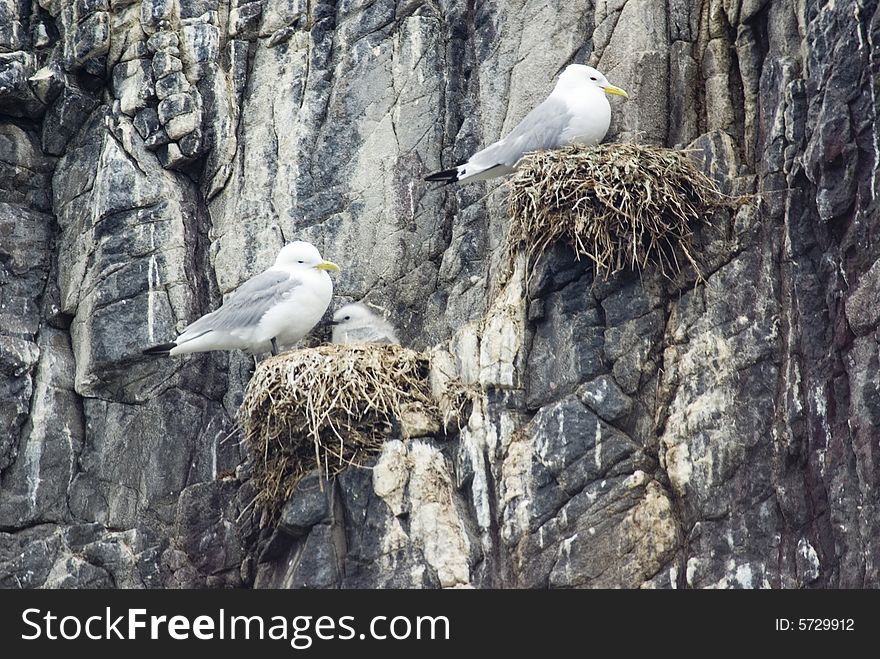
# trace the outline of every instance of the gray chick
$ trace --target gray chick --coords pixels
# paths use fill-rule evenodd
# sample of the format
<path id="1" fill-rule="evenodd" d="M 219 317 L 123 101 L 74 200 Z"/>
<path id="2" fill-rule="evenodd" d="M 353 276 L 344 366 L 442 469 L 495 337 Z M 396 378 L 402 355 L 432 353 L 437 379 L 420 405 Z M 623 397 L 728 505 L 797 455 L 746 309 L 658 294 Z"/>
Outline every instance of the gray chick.
<path id="1" fill-rule="evenodd" d="M 392 325 L 387 321 L 377 315 L 364 305 L 359 303 L 353 303 L 342 307 L 334 313 L 332 321 L 333 326 L 331 344 L 382 343 L 399 344 L 400 342 Z"/>

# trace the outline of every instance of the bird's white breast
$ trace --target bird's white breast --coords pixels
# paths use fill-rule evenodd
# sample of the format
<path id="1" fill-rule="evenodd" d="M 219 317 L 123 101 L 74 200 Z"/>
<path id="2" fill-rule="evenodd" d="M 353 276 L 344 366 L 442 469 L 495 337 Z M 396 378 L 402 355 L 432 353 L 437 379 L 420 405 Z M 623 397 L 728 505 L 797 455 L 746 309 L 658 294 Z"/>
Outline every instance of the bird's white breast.
<path id="1" fill-rule="evenodd" d="M 260 321 L 254 340 L 260 343 L 268 341 L 274 336 L 280 345 L 289 346 L 303 338 L 320 320 L 330 303 L 333 289 L 332 281 L 328 273 L 322 270 L 309 269 L 304 271 L 296 271 L 295 276 L 303 282 L 291 291 L 283 302 L 268 311 Z"/>
<path id="2" fill-rule="evenodd" d="M 571 115 L 571 119 L 563 132 L 562 141 L 566 144 L 583 144 L 592 146 L 601 142 L 604 138 L 610 126 L 611 114 L 610 104 L 604 92 L 597 87 L 591 87 L 578 93 L 568 93 L 564 95 L 564 100 Z"/>

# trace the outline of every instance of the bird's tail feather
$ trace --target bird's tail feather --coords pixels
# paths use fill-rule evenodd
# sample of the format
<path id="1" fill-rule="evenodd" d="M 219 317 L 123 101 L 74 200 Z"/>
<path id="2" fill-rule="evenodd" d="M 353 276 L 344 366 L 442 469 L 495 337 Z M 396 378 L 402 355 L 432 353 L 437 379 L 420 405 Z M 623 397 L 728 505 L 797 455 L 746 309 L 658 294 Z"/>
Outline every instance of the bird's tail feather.
<path id="1" fill-rule="evenodd" d="M 435 172 L 426 176 L 424 180 L 430 182 L 443 182 L 447 184 L 451 184 L 457 182 L 459 179 L 458 167 Z"/>
<path id="2" fill-rule="evenodd" d="M 159 356 L 169 356 L 171 350 L 177 346 L 177 342 L 168 342 L 170 343 L 159 344 L 146 349 L 142 351 L 144 355 Z"/>

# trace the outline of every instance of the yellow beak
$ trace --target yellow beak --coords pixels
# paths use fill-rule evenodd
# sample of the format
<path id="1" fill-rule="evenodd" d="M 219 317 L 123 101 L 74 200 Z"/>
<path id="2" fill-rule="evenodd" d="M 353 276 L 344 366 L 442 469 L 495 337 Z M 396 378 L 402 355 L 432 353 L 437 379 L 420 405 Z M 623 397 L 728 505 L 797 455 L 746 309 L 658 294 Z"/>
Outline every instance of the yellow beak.
<path id="1" fill-rule="evenodd" d="M 340 269 L 338 265 L 332 262 L 328 261 L 323 261 L 315 266 L 315 268 L 327 271 L 339 271 Z"/>
<path id="2" fill-rule="evenodd" d="M 628 94 L 622 89 L 612 85 L 603 88 L 606 93 L 613 95 L 621 96 L 628 99 Z"/>

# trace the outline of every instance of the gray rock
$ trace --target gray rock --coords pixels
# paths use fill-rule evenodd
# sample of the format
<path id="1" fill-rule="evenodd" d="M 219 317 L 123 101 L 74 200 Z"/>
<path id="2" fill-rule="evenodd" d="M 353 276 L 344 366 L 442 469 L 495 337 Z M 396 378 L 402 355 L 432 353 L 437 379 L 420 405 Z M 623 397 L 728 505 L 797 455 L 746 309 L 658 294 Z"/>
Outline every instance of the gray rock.
<path id="1" fill-rule="evenodd" d="M 319 524 L 310 528 L 307 535 L 296 545 L 296 549 L 288 557 L 269 566 L 261 564 L 255 587 L 286 588 L 337 588 L 340 580 L 340 564 L 342 548 L 338 546 L 333 525 Z"/>
<path id="2" fill-rule="evenodd" d="M 0 475 L 0 526 L 7 528 L 26 526 L 38 520 L 61 522 L 68 518 L 67 493 L 76 470 L 76 464 L 82 449 L 85 433 L 84 422 L 73 386 L 74 364 L 67 333 L 45 327 L 39 336 L 38 353 L 41 358 L 33 379 L 30 410 L 18 441 L 18 453 L 22 456 Z"/>
<path id="3" fill-rule="evenodd" d="M 798 541 L 797 552 L 797 562 L 798 572 L 801 578 L 801 582 L 805 585 L 811 584 L 818 580 L 821 575 L 821 568 L 816 551 L 806 538 L 802 538 Z"/>
<path id="4" fill-rule="evenodd" d="M 141 2 L 140 17 L 140 22 L 143 29 L 148 35 L 154 35 L 157 31 L 162 30 L 169 26 L 174 17 L 175 11 L 178 3 L 173 0 L 144 0 Z"/>
<path id="5" fill-rule="evenodd" d="M 212 575 L 228 572 L 233 580 L 237 579 L 242 556 L 235 522 L 236 514 L 235 497 L 237 484 L 229 480 L 193 484 L 182 491 L 178 501 L 175 526 L 175 543 L 186 555 L 190 564 L 201 574 Z"/>
<path id="6" fill-rule="evenodd" d="M 10 53 L 0 52 L 0 112 L 19 117 L 36 117 L 42 114 L 45 107 L 38 97 L 33 93 L 29 84 L 29 79 L 37 70 L 37 58 L 31 53 L 19 51 Z"/>
<path id="7" fill-rule="evenodd" d="M 73 18 L 68 19 L 71 30 L 63 39 L 65 68 L 72 72 L 84 68 L 88 69 L 89 65 L 95 63 L 97 59 L 108 53 L 110 46 L 110 16 L 108 11 L 96 11 L 85 18 L 75 22 Z M 63 14 L 66 19 L 67 6 Z"/>
<path id="8" fill-rule="evenodd" d="M 158 105 L 158 115 L 160 122 L 164 125 L 168 123 L 172 118 L 183 115 L 192 113 L 195 108 L 194 100 L 192 94 L 182 93 L 177 93 L 163 99 Z"/>
<path id="9" fill-rule="evenodd" d="M 0 0 L 0 529 L 0 586 L 190 587 L 875 587 L 880 584 L 877 435 L 880 419 L 875 292 L 878 173 L 875 81 L 878 9 L 872 1 L 826 3 L 819 12 L 792 0 L 521 3 L 256 2 L 89 0 L 78 2 Z M 294 238 L 309 240 L 344 268 L 334 279 L 339 301 L 365 299 L 383 307 L 410 347 L 442 346 L 449 368 L 485 385 L 461 434 L 446 440 L 389 441 L 369 470 L 348 470 L 319 501 L 298 495 L 288 502 L 289 532 L 260 527 L 250 504 L 255 493 L 233 426 L 235 413 L 253 369 L 251 358 L 236 354 L 152 360 L 140 354 L 210 310 Z M 694 231 L 703 275 L 663 280 L 650 270 L 595 279 L 590 261 L 575 262 L 565 247 L 550 248 L 527 286 L 518 280 L 496 301 L 509 219 L 505 188 L 489 184 L 434 189 L 420 179 L 504 135 L 551 90 L 557 72 L 570 61 L 596 64 L 631 96 L 616 100 L 609 139 L 688 147 L 698 167 L 730 194 L 756 193 L 749 205 Z M 157 99 L 147 80 L 170 78 Z"/>
<path id="10" fill-rule="evenodd" d="M 650 358 L 658 349 L 658 343 L 665 327 L 665 317 L 662 311 L 656 310 L 634 319 L 623 322 L 619 325 L 605 330 L 604 341 L 606 359 L 613 362 L 612 372 L 616 381 L 627 394 L 633 394 L 638 388 L 642 380 L 654 375 L 654 368 Z"/>
<path id="11" fill-rule="evenodd" d="M 157 151 L 157 155 L 162 166 L 167 169 L 182 169 L 191 163 L 191 159 L 183 154 L 178 144 L 165 140 L 171 140 L 163 130 L 163 138 L 157 140 L 155 144 L 161 144 Z M 153 149 L 156 145 L 151 145 Z"/>
<path id="12" fill-rule="evenodd" d="M 542 523 L 559 510 L 570 495 L 583 489 L 586 484 L 613 472 L 620 473 L 621 463 L 635 459 L 639 465 L 646 460 L 638 455 L 636 445 L 631 439 L 600 420 L 574 397 L 574 395 L 541 409 L 527 428 L 536 456 L 531 468 L 535 491 L 532 509 L 533 525 Z"/>
<path id="13" fill-rule="evenodd" d="M 181 60 L 165 51 L 159 50 L 152 59 L 152 70 L 154 79 L 158 80 L 171 74 L 182 71 L 183 67 Z"/>
<path id="14" fill-rule="evenodd" d="M 42 143 L 43 150 L 48 154 L 55 155 L 61 155 L 64 151 L 68 141 L 83 125 L 98 102 L 94 96 L 72 85 L 67 85 L 47 111 L 46 116 L 43 122 Z"/>
<path id="15" fill-rule="evenodd" d="M 133 124 L 140 135 L 142 139 L 146 140 L 160 130 L 160 123 L 156 109 L 149 107 L 143 109 L 135 115 Z"/>
<path id="16" fill-rule="evenodd" d="M 201 113 L 198 109 L 191 112 L 176 115 L 170 118 L 164 125 L 165 130 L 171 139 L 180 140 L 185 136 L 190 135 L 199 129 L 202 120 Z M 196 142 L 188 148 L 181 144 L 181 151 L 184 155 L 188 155 L 194 151 L 200 138 L 194 136 L 193 141 Z"/>
<path id="17" fill-rule="evenodd" d="M 62 70 L 55 60 L 34 73 L 28 80 L 32 93 L 45 105 L 50 105 L 57 97 L 70 81 L 67 75 Z"/>
<path id="18" fill-rule="evenodd" d="M 4 179 L 0 186 L 5 201 L 0 203 L 0 389 L 3 393 L 0 404 L 0 473 L 13 465 L 24 465 L 18 458 L 22 432 L 28 420 L 35 389 L 35 371 L 39 369 L 41 354 L 37 336 L 42 324 L 41 298 L 48 279 L 51 261 L 52 221 L 51 216 L 36 209 L 45 206 L 35 195 L 35 191 L 48 186 L 48 176 L 53 164 L 41 154 L 34 134 L 13 125 L 0 127 L 0 171 Z M 0 490 L 5 495 L 5 487 Z"/>
<path id="19" fill-rule="evenodd" d="M 328 501 L 329 491 L 329 485 L 326 492 L 320 481 L 320 474 L 313 474 L 300 481 L 291 496 L 282 508 L 279 523 L 279 527 L 289 534 L 296 537 L 308 533 L 309 529 L 320 522 L 327 520 L 330 512 Z"/>
<path id="20" fill-rule="evenodd" d="M 577 395 L 581 402 L 603 419 L 607 421 L 612 422 L 630 413 L 633 405 L 632 399 L 623 392 L 613 379 L 607 375 L 602 375 L 578 388 Z"/>
<path id="21" fill-rule="evenodd" d="M 150 59 L 151 53 L 145 41 L 141 40 L 138 40 L 133 43 L 124 51 L 120 57 L 119 62 L 128 61 L 138 59 Z"/>
<path id="22" fill-rule="evenodd" d="M 181 51 L 186 61 L 193 64 L 202 64 L 216 60 L 220 53 L 220 45 L 221 37 L 219 27 L 199 20 L 182 27 L 182 36 Z"/>
<path id="23" fill-rule="evenodd" d="M 551 293 L 544 301 L 544 314 L 537 327 L 528 359 L 527 404 L 534 409 L 574 391 L 579 384 L 600 374 L 606 369 L 603 353 L 604 332 L 599 311 L 590 291 L 591 277 L 585 277 L 571 283 L 557 292 Z"/>
<path id="24" fill-rule="evenodd" d="M 51 524 L 36 525 L 13 533 L 0 533 L 0 584 L 7 588 L 106 588 L 113 587 L 134 588 L 153 587 L 159 585 L 155 577 L 160 567 L 155 559 L 157 545 L 151 545 L 149 536 L 135 530 L 123 532 L 110 530 L 97 524 L 71 523 L 64 527 Z"/>
<path id="25" fill-rule="evenodd" d="M 0 5 L 0 50 L 7 52 L 14 51 L 18 51 L 26 47 L 27 43 L 27 30 L 21 19 L 24 18 L 21 14 L 18 4 L 12 0 L 4 0 Z"/>
<path id="26" fill-rule="evenodd" d="M 263 11 L 263 3 L 258 2 L 248 2 L 240 4 L 230 11 L 230 22 L 229 35 L 243 39 L 253 39 L 257 34 L 260 25 L 260 21 Z"/>
<path id="27" fill-rule="evenodd" d="M 187 158 L 193 159 L 202 154 L 204 145 L 202 131 L 197 125 L 194 129 L 178 138 L 177 144 L 181 154 Z M 181 130 L 176 123 L 178 119 L 182 120 L 184 118 L 175 118 L 169 122 L 168 126 L 170 130 Z"/>
<path id="28" fill-rule="evenodd" d="M 168 145 L 171 141 L 165 129 L 160 127 L 144 141 L 145 146 L 148 150 L 155 151 L 166 145 Z M 160 161 L 162 160 L 160 155 Z M 163 167 L 165 164 L 163 161 Z"/>
<path id="29" fill-rule="evenodd" d="M 168 31 L 160 31 L 150 35 L 147 41 L 147 45 L 150 50 L 155 53 L 165 52 L 167 54 L 175 52 L 179 44 L 179 38 L 176 32 Z M 152 6 L 150 2 L 145 2 L 141 4 L 142 11 L 152 11 Z M 167 3 L 162 7 L 168 8 Z"/>
<path id="30" fill-rule="evenodd" d="M 846 299 L 845 306 L 846 316 L 852 330 L 856 335 L 861 336 L 875 328 L 880 317 L 880 306 L 878 302 L 880 298 L 880 260 L 878 260 L 864 273 L 855 288 Z"/>
<path id="31" fill-rule="evenodd" d="M 190 85 L 185 76 L 181 72 L 170 74 L 156 80 L 155 87 L 156 95 L 161 101 L 171 96 L 177 94 L 183 94 L 189 91 Z"/>
<path id="32" fill-rule="evenodd" d="M 134 59 L 117 64 L 113 70 L 113 87 L 114 95 L 120 102 L 120 111 L 132 117 L 140 110 L 147 107 L 148 104 L 159 90 L 155 90 L 151 73 L 150 59 Z"/>
<path id="33" fill-rule="evenodd" d="M 630 438 L 607 425 L 588 410 L 573 396 L 540 410 L 526 428 L 526 437 L 522 441 L 531 474 L 531 502 L 511 498 L 502 512 L 504 522 L 502 536 L 516 558 L 516 583 L 523 586 L 600 586 L 610 584 L 634 586 L 656 572 L 656 567 L 674 556 L 680 542 L 670 498 L 658 484 L 651 482 L 646 473 L 653 464 Z M 643 535 L 651 536 L 652 542 L 641 544 Z"/>

